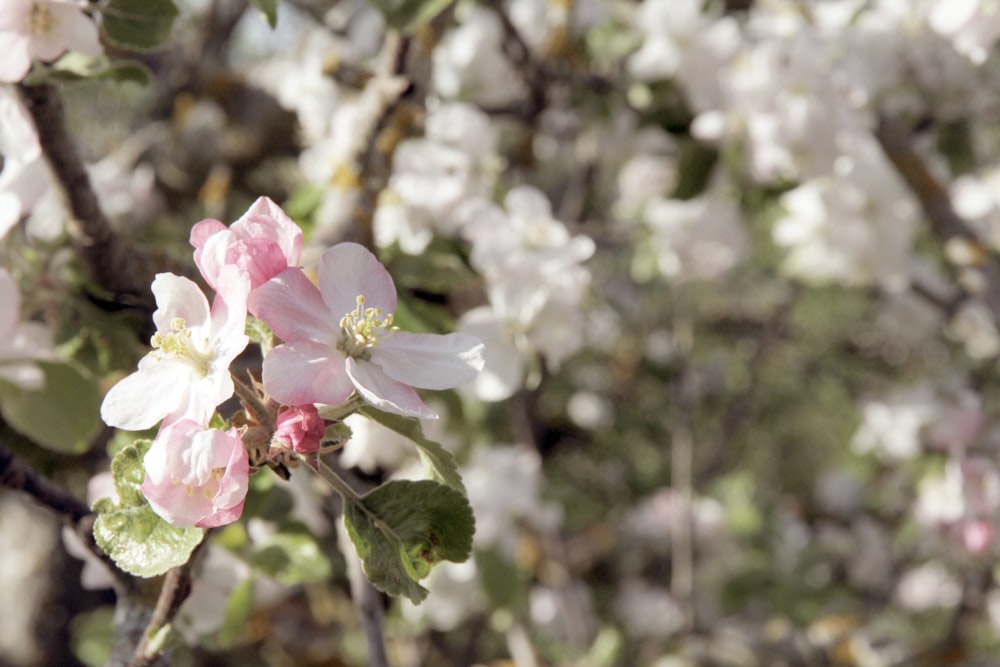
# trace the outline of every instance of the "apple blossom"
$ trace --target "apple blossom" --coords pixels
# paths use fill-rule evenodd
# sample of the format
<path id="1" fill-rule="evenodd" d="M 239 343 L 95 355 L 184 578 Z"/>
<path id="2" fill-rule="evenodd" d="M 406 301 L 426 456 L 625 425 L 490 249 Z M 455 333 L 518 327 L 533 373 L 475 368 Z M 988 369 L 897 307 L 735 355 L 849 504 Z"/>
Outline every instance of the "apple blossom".
<path id="1" fill-rule="evenodd" d="M 228 296 L 220 286 L 248 279 L 251 291 L 290 266 L 297 266 L 301 256 L 302 232 L 298 225 L 287 216 L 277 204 L 267 197 L 260 197 L 241 217 L 228 228 L 220 221 L 213 219 L 202 220 L 191 229 L 190 242 L 195 247 L 194 259 L 202 275 L 211 287 L 224 296 Z M 223 274 L 233 274 L 233 278 L 224 278 Z"/>
<path id="2" fill-rule="evenodd" d="M 355 391 L 376 408 L 403 415 L 431 418 L 438 416 L 423 403 L 412 387 L 448 389 L 473 379 L 483 365 L 483 344 L 473 337 L 456 333 L 445 335 L 403 333 L 392 325 L 397 293 L 390 274 L 371 252 L 356 243 L 341 243 L 327 250 L 318 262 L 318 288 L 298 269 L 288 269 L 258 288 L 250 297 L 250 307 L 285 343 L 273 349 L 263 362 L 263 385 L 272 398 L 290 406 L 310 403 L 341 404 Z"/>
<path id="3" fill-rule="evenodd" d="M 20 82 L 30 69 L 32 60 L 53 61 L 69 49 L 91 56 L 100 55 L 102 51 L 96 25 L 84 12 L 80 5 L 69 0 L 5 0 L 0 7 L 0 51 L 5 55 L 0 61 L 0 82 Z"/>
<path id="4" fill-rule="evenodd" d="M 41 388 L 44 382 L 44 375 L 34 361 L 54 359 L 51 330 L 41 324 L 34 322 L 24 322 L 20 321 L 21 296 L 17 284 L 7 270 L 0 266 L 0 330 L 0 381 L 11 383 L 22 388 L 31 390 Z"/>
<path id="5" fill-rule="evenodd" d="M 214 527 L 231 523 L 241 516 L 248 488 L 249 472 L 248 454 L 235 428 L 225 431 L 204 428 L 193 420 L 183 419 L 164 426 L 145 455 L 144 462 L 146 477 L 141 489 L 155 512 L 170 523 L 182 527 Z"/>
<path id="6" fill-rule="evenodd" d="M 292 407 L 288 407 L 280 411 L 276 419 L 276 429 L 274 433 L 274 440 L 283 445 L 295 451 L 304 454 L 319 451 L 321 439 L 325 432 L 325 423 L 313 404 Z"/>
<path id="7" fill-rule="evenodd" d="M 107 393 L 101 408 L 102 419 L 109 425 L 128 430 L 147 429 L 163 418 L 172 421 L 188 418 L 205 425 L 217 406 L 233 394 L 234 386 L 228 369 L 232 361 L 246 346 L 249 339 L 244 333 L 246 317 L 246 285 L 240 292 L 238 280 L 227 290 L 228 300 L 217 295 L 210 311 L 207 299 L 195 283 L 186 278 L 167 273 L 157 274 L 151 286 L 159 309 L 152 315 L 158 331 L 151 339 L 152 351 L 140 360 L 137 371 L 122 380 Z"/>

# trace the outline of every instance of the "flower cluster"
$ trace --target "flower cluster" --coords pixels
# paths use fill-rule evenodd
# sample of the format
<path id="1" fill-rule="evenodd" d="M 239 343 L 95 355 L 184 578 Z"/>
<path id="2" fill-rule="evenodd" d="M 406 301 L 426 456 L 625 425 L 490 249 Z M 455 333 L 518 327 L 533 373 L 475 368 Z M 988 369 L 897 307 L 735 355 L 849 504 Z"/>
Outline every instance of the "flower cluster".
<path id="1" fill-rule="evenodd" d="M 151 340 L 152 349 L 139 363 L 138 370 L 115 385 L 104 398 L 101 415 L 107 424 L 132 431 L 162 425 L 144 460 L 146 479 L 141 488 L 155 511 L 174 525 L 208 527 L 229 523 L 240 516 L 247 491 L 251 460 L 240 430 L 208 428 L 217 408 L 236 391 L 229 367 L 250 341 L 245 332 L 249 310 L 284 341 L 266 354 L 263 364 L 263 388 L 274 411 L 270 439 L 279 450 L 308 454 L 318 451 L 326 426 L 315 405 L 343 405 L 355 392 L 365 401 L 382 410 L 408 416 L 431 418 L 438 416 L 422 402 L 414 388 L 447 389 L 472 380 L 482 367 L 483 343 L 461 332 L 445 335 L 406 333 L 392 323 L 397 294 L 390 274 L 371 252 L 357 244 L 345 243 L 329 248 L 319 260 L 317 287 L 298 266 L 302 243 L 301 229 L 271 200 L 262 196 L 231 227 L 211 218 L 197 223 L 191 232 L 195 263 L 216 294 L 212 304 L 192 280 L 168 273 L 158 274 L 151 287 L 158 307 L 153 317 L 158 330 Z"/>

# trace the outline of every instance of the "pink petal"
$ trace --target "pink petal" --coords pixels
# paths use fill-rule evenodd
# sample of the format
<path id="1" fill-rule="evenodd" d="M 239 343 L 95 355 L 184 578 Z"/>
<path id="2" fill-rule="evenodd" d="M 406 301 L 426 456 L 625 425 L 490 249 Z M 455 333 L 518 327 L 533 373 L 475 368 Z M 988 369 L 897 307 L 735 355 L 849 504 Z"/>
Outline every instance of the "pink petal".
<path id="1" fill-rule="evenodd" d="M 263 362 L 263 381 L 265 389 L 272 398 L 285 405 L 301 405 L 309 403 L 339 404 L 346 400 L 355 389 L 345 372 L 343 354 L 331 346 L 308 342 L 296 342 L 278 346 L 270 352 Z"/>
<path id="2" fill-rule="evenodd" d="M 300 227 L 270 198 L 262 196 L 233 224 L 233 228 L 246 238 L 265 238 L 276 242 L 281 249 L 283 256 L 287 259 L 286 266 L 297 266 L 301 258 L 302 232 Z"/>
<path id="3" fill-rule="evenodd" d="M 11 32 L 0 32 L 0 49 L 4 53 L 0 60 L 0 82 L 8 82 L 13 83 L 22 80 L 31 68 L 31 43 L 27 35 Z"/>
<path id="4" fill-rule="evenodd" d="M 227 227 L 220 221 L 213 219 L 204 219 L 193 226 L 190 234 L 189 241 L 192 246 L 196 248 L 196 262 L 198 253 L 197 249 L 203 248 L 207 240 L 211 237 L 220 232 L 226 231 Z"/>
<path id="5" fill-rule="evenodd" d="M 367 402 L 381 410 L 401 415 L 422 418 L 438 418 L 437 414 L 424 404 L 418 395 L 411 387 L 396 381 L 385 375 L 379 367 L 373 364 L 348 357 L 346 365 L 347 373 L 358 392 Z"/>
<path id="6" fill-rule="evenodd" d="M 248 304 L 250 312 L 265 322 L 277 336 L 287 342 L 309 340 L 334 345 L 340 334 L 339 319 L 344 314 L 336 315 L 336 322 L 329 312 L 318 290 L 299 268 L 289 268 L 254 290 Z"/>
<path id="7" fill-rule="evenodd" d="M 371 252 L 359 244 L 351 243 L 341 243 L 327 250 L 318 261 L 318 280 L 323 299 L 332 314 L 339 318 L 355 309 L 357 296 L 364 295 L 366 308 L 378 308 L 385 314 L 394 313 L 396 305 L 396 291 L 390 274 Z"/>
<path id="8" fill-rule="evenodd" d="M 474 379 L 483 366 L 483 344 L 473 336 L 461 333 L 444 335 L 395 332 L 380 339 L 378 346 L 372 350 L 371 361 L 379 366 L 386 375 L 395 380 L 416 387 L 431 389 L 449 389 Z"/>

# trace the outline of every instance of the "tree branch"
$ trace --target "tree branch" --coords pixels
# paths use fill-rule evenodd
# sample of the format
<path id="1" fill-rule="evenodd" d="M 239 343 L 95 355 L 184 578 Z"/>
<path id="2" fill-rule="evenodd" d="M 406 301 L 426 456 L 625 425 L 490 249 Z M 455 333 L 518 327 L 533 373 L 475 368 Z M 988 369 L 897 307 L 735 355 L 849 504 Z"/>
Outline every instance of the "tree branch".
<path id="1" fill-rule="evenodd" d="M 30 496 L 37 502 L 56 514 L 65 522 L 75 524 L 90 513 L 90 509 L 85 502 L 52 482 L 40 473 L 21 461 L 8 448 L 0 446 L 0 485 L 22 492 Z"/>
<path id="2" fill-rule="evenodd" d="M 1000 268 L 984 247 L 983 241 L 970 224 L 955 211 L 951 203 L 948 191 L 929 169 L 924 159 L 914 149 L 905 130 L 898 122 L 880 115 L 874 133 L 885 154 L 921 205 L 924 214 L 930 223 L 933 232 L 943 241 L 960 240 L 966 242 L 978 250 L 982 259 L 975 267 L 983 277 L 985 289 L 979 294 L 991 312 L 995 321 L 1000 323 Z"/>
<path id="3" fill-rule="evenodd" d="M 149 287 L 157 271 L 171 269 L 184 272 L 158 250 L 128 245 L 114 230 L 101 208 L 80 155 L 65 123 L 64 110 L 56 88 L 49 84 L 29 86 L 19 83 L 20 94 L 36 127 L 40 145 L 75 223 L 69 227 L 72 240 L 91 280 L 99 287 L 112 293 L 122 301 L 152 312 L 155 306 Z"/>

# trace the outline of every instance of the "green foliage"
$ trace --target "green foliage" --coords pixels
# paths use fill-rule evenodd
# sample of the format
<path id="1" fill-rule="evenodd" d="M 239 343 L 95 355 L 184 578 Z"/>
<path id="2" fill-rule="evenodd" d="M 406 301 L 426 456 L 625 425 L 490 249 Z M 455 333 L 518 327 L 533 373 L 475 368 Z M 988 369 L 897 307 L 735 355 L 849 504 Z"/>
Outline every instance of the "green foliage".
<path id="1" fill-rule="evenodd" d="M 222 626 L 218 633 L 218 641 L 223 648 L 228 648 L 232 646 L 242 633 L 252 610 L 254 583 L 253 577 L 248 577 L 233 590 L 226 605 Z"/>
<path id="2" fill-rule="evenodd" d="M 254 543 L 249 558 L 251 565 L 283 585 L 290 586 L 303 583 L 323 581 L 330 577 L 332 570 L 331 564 L 314 537 L 307 527 L 297 522 L 286 522 L 280 526 L 279 530 L 260 542 Z"/>
<path id="3" fill-rule="evenodd" d="M 9 425 L 46 449 L 65 454 L 77 454 L 85 452 L 101 427 L 100 414 L 100 392 L 94 379 L 83 374 L 71 365 L 60 363 L 38 362 L 45 376 L 45 385 L 41 390 L 32 391 L 0 382 L 0 413 Z"/>
<path id="4" fill-rule="evenodd" d="M 248 314 L 246 324 L 245 332 L 251 342 L 255 343 L 260 346 L 262 356 L 266 356 L 270 351 L 274 344 L 274 337 L 272 332 L 268 326 L 261 320 L 253 316 Z"/>
<path id="5" fill-rule="evenodd" d="M 180 528 L 168 523 L 153 512 L 140 488 L 145 476 L 142 459 L 152 443 L 147 440 L 139 440 L 119 453 L 112 462 L 111 468 L 119 500 L 116 504 L 111 498 L 103 498 L 94 503 L 93 510 L 99 514 L 94 527 L 95 541 L 115 562 L 122 570 L 141 577 L 153 577 L 164 573 L 172 567 L 185 563 L 204 536 L 201 528 Z"/>
<path id="6" fill-rule="evenodd" d="M 269 24 L 273 29 L 276 25 L 277 19 L 277 0 L 249 0 L 251 4 L 263 14 Z"/>
<path id="7" fill-rule="evenodd" d="M 453 0 L 369 0 L 370 4 L 382 12 L 390 26 L 405 34 L 412 34 L 432 20 L 449 6 Z"/>
<path id="8" fill-rule="evenodd" d="M 145 50 L 153 49 L 159 46 L 169 38 L 178 11 L 172 0 L 109 0 L 101 9 L 102 20 L 101 24 L 105 37 L 114 44 L 126 49 Z"/>
<path id="9" fill-rule="evenodd" d="M 71 644 L 74 655 L 87 667 L 100 667 L 106 664 L 111 656 L 112 645 L 114 640 L 113 623 L 114 609 L 109 606 L 104 606 L 74 617 L 71 622 Z"/>
<path id="10" fill-rule="evenodd" d="M 429 593 L 416 582 L 428 575 L 434 564 L 442 560 L 461 562 L 467 559 L 471 552 L 474 529 L 474 516 L 465 496 L 455 489 L 431 480 L 412 481 L 398 480 L 384 484 L 360 498 L 345 498 L 344 520 L 349 535 L 363 563 L 366 576 L 379 589 L 393 596 L 404 595 L 417 604 Z"/>
<path id="11" fill-rule="evenodd" d="M 152 74 L 148 67 L 141 62 L 130 60 L 118 60 L 110 62 L 105 58 L 90 58 L 75 52 L 69 52 L 54 64 L 48 75 L 52 79 L 67 81 L 87 79 L 104 79 L 122 82 L 130 82 L 145 86 L 151 82 Z"/>
<path id="12" fill-rule="evenodd" d="M 454 456 L 440 444 L 427 438 L 424 434 L 419 420 L 411 417 L 405 417 L 381 411 L 371 406 L 365 406 L 359 409 L 359 413 L 389 429 L 410 439 L 417 447 L 426 473 L 429 478 L 453 488 L 464 494 L 465 490 Z"/>

